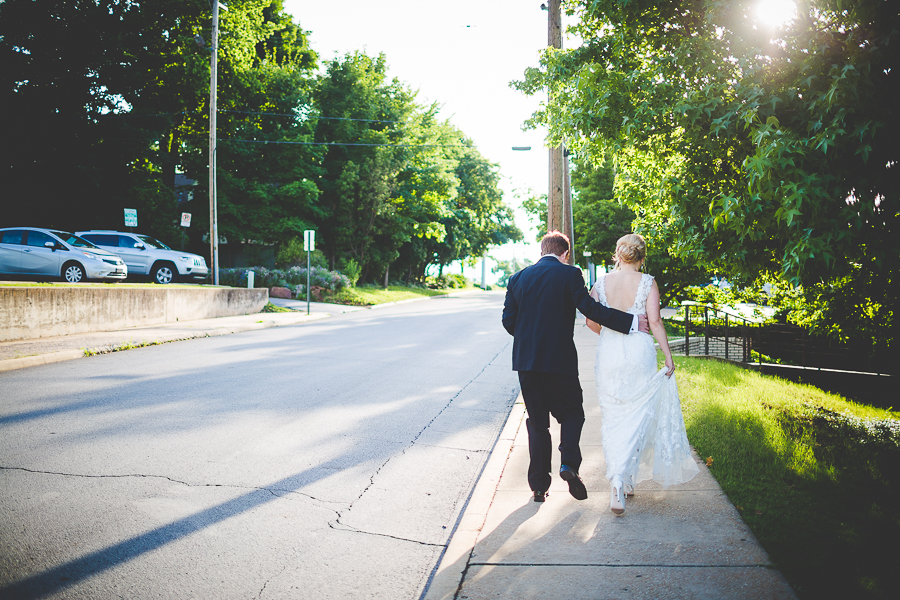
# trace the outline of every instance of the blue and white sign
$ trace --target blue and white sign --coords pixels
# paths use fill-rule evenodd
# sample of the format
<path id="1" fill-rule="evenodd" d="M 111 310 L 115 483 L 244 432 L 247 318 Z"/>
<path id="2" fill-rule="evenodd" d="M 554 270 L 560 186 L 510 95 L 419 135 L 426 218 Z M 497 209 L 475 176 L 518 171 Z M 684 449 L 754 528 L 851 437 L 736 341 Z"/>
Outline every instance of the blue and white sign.
<path id="1" fill-rule="evenodd" d="M 137 213 L 137 209 L 124 208 L 124 219 L 126 227 L 138 227 Z"/>
<path id="2" fill-rule="evenodd" d="M 315 230 L 304 230 L 304 251 L 310 252 L 315 250 Z"/>

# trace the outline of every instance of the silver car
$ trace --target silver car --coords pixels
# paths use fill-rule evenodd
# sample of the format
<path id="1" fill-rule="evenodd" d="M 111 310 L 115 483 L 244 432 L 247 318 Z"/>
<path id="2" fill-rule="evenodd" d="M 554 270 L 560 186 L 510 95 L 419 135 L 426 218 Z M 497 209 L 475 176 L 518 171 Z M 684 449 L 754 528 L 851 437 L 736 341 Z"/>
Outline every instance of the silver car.
<path id="1" fill-rule="evenodd" d="M 79 231 L 78 235 L 105 250 L 115 253 L 124 260 L 131 275 L 148 275 L 156 283 L 165 284 L 177 281 L 196 280 L 204 280 L 209 272 L 204 257 L 191 253 L 175 251 L 162 242 L 147 235 L 125 232 L 103 230 Z"/>
<path id="2" fill-rule="evenodd" d="M 127 268 L 125 262 L 115 254 L 99 248 L 74 234 L 52 229 L 24 227 L 0 228 L 0 274 L 23 276 L 38 276 L 61 277 L 67 282 L 75 283 L 90 279 L 121 280 L 127 278 Z"/>

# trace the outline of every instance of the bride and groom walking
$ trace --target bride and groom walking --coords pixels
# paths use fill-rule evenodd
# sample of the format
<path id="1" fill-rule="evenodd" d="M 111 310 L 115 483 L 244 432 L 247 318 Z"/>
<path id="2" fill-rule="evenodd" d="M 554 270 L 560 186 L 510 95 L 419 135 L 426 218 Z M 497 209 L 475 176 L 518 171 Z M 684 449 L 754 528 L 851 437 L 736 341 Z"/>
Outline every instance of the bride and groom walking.
<path id="1" fill-rule="evenodd" d="M 642 237 L 631 233 L 618 240 L 616 252 L 617 271 L 600 277 L 589 294 L 579 269 L 566 264 L 570 241 L 564 234 L 553 230 L 541 240 L 542 259 L 509 278 L 502 320 L 505 329 L 514 336 L 513 368 L 518 374 L 527 416 L 530 462 L 527 477 L 536 502 L 543 502 L 551 483 L 552 440 L 548 429 L 551 414 L 560 425 L 561 478 L 567 482 L 571 495 L 579 500 L 587 499 L 587 490 L 579 474 L 582 458 L 579 442 L 585 419 L 574 337 L 575 309 L 587 317 L 587 327 L 599 334 L 595 367 L 597 392 L 602 414 L 601 435 L 611 489 L 610 508 L 616 514 L 624 513 L 626 496 L 633 494 L 634 484 L 650 478 L 666 486 L 686 482 L 698 472 L 686 436 L 674 374 L 675 367 L 660 317 L 659 292 L 653 277 L 639 272 L 647 250 Z M 665 356 L 665 368 L 658 370 L 654 337 Z"/>

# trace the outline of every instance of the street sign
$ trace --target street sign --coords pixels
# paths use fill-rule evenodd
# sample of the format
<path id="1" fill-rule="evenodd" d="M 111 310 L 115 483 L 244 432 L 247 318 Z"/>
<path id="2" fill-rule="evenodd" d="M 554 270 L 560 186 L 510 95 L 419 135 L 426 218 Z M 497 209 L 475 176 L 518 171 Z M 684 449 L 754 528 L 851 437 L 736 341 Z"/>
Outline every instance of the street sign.
<path id="1" fill-rule="evenodd" d="M 137 214 L 137 209 L 124 208 L 124 219 L 126 227 L 138 227 Z"/>
<path id="2" fill-rule="evenodd" d="M 184 227 L 189 227 L 191 222 L 191 213 L 182 213 L 181 218 L 181 226 Z"/>
<path id="3" fill-rule="evenodd" d="M 310 252 L 315 250 L 315 230 L 304 230 L 304 251 Z"/>

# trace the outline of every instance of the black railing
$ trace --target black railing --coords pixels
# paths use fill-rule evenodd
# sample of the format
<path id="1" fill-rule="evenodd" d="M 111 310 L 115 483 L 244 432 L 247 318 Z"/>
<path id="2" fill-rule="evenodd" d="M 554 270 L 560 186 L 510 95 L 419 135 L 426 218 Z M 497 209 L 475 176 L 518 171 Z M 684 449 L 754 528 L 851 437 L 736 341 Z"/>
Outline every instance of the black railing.
<path id="1" fill-rule="evenodd" d="M 683 339 L 670 340 L 670 347 L 673 352 L 687 356 L 699 356 L 714 357 L 736 362 L 747 363 L 752 362 L 753 337 L 759 335 L 761 320 L 745 316 L 733 310 L 689 301 L 682 302 L 684 335 Z"/>

